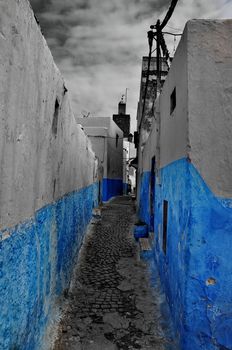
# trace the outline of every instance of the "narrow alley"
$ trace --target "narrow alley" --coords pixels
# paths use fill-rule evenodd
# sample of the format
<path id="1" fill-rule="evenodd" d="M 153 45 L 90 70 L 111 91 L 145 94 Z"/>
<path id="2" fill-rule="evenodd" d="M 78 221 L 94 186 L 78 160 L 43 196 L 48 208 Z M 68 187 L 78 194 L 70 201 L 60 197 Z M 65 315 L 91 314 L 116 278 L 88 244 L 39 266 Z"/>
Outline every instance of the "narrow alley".
<path id="1" fill-rule="evenodd" d="M 159 309 L 164 309 L 164 297 L 160 294 L 159 287 L 151 289 L 149 281 L 151 276 L 146 273 L 148 265 L 139 258 L 139 253 L 132 234 L 132 226 L 135 219 L 135 211 L 134 204 L 130 197 L 116 197 L 102 208 L 101 217 L 93 220 L 89 231 L 82 247 L 66 302 L 66 308 L 60 326 L 60 334 L 55 346 L 55 350 L 73 349 L 77 350 L 146 349 L 164 350 L 176 348 L 170 335 L 171 331 L 168 322 L 168 316 L 164 317 Z"/>
<path id="2" fill-rule="evenodd" d="M 165 1 L 72 0 L 1 0 L 0 5 L 0 100 L 1 104 L 0 133 L 0 350 L 232 350 L 232 181 L 232 0 L 194 1 L 169 0 Z"/>

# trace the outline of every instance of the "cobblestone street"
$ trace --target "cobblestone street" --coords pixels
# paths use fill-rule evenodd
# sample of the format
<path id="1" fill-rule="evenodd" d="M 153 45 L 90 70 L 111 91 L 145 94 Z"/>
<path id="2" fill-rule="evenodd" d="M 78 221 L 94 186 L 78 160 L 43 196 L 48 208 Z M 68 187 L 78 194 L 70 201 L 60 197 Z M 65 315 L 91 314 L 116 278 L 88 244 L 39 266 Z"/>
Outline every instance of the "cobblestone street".
<path id="1" fill-rule="evenodd" d="M 153 349 L 157 350 L 176 349 L 169 330 L 168 318 L 165 320 L 161 313 L 165 300 L 156 288 L 150 289 L 150 278 L 147 272 L 149 269 L 144 261 L 140 261 L 137 247 L 132 234 L 132 229 L 135 218 L 135 212 L 133 201 L 128 197 L 118 197 L 102 208 L 101 219 L 94 219 L 84 242 L 66 301 L 67 305 L 59 328 L 59 337 L 53 350 L 82 350 Z"/>

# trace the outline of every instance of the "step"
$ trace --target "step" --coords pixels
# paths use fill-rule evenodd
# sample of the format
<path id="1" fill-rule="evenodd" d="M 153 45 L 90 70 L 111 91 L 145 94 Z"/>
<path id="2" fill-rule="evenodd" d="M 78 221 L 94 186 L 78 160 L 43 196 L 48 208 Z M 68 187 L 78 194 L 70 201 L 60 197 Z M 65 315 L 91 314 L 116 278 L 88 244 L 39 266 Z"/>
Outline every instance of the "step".
<path id="1" fill-rule="evenodd" d="M 150 245 L 149 238 L 139 238 L 140 248 L 142 250 L 148 251 L 153 249 L 151 247 Z"/>
<path id="2" fill-rule="evenodd" d="M 150 243 L 149 238 L 139 238 L 140 254 L 140 258 L 144 259 L 148 259 L 152 258 L 153 255 L 152 250 Z"/>

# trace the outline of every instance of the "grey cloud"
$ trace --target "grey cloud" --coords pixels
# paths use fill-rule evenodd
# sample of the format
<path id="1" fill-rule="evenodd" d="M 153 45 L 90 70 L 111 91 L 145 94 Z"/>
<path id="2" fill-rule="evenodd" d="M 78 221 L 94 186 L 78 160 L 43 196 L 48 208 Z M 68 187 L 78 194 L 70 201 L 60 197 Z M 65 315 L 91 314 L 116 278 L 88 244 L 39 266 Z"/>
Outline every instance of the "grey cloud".
<path id="1" fill-rule="evenodd" d="M 33 9 L 37 14 L 44 11 L 47 6 L 51 4 L 51 0 L 30 0 L 31 5 Z"/>
<path id="2" fill-rule="evenodd" d="M 75 114 L 80 115 L 81 110 L 86 110 L 99 115 L 108 116 L 116 111 L 118 100 L 126 87 L 129 88 L 128 110 L 135 117 L 139 90 L 141 63 L 141 57 L 147 54 L 148 49 L 146 33 L 150 25 L 154 23 L 158 17 L 162 20 L 172 0 L 31 0 L 32 6 L 40 22 L 41 27 L 50 47 L 54 57 L 66 80 L 72 99 Z M 183 29 L 185 23 L 188 19 L 200 17 L 212 14 L 216 16 L 222 12 L 223 5 L 227 0 L 179 0 L 174 14 L 169 23 L 171 27 Z M 172 53 L 173 38 L 166 38 Z"/>

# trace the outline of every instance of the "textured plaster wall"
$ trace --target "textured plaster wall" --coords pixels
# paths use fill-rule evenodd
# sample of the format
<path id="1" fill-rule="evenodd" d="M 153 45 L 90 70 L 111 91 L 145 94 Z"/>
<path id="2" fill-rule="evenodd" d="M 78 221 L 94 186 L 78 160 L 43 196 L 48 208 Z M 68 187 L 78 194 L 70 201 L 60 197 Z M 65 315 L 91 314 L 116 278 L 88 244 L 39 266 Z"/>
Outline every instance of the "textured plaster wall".
<path id="1" fill-rule="evenodd" d="M 68 288 L 74 263 L 88 224 L 92 216 L 92 207 L 97 205 L 98 195 L 98 185 L 94 184 L 80 190 L 70 193 L 56 201 L 36 211 L 33 217 L 14 227 L 8 228 L 0 232 L 0 303 L 1 307 L 0 328 L 0 346 L 1 350 L 16 349 L 23 349 L 28 350 L 49 348 L 48 343 L 43 341 L 49 326 L 57 311 L 58 298 L 64 290 Z M 52 341 L 51 336 L 48 341 Z"/>
<path id="2" fill-rule="evenodd" d="M 231 187 L 230 180 L 232 159 L 230 155 L 231 145 L 229 112 L 231 108 L 230 74 L 232 65 L 231 45 L 228 44 L 231 36 L 232 21 L 209 21 L 195 20 L 187 23 L 185 31 L 160 97 L 160 127 L 154 122 L 152 131 L 143 150 L 140 160 L 141 181 L 140 186 L 140 217 L 149 224 L 151 160 L 154 155 L 157 159 L 154 208 L 154 224 L 155 230 L 154 255 L 158 265 L 162 282 L 171 310 L 177 336 L 182 350 L 204 349 L 211 350 L 232 348 L 232 298 L 231 257 L 232 236 Z M 168 202 L 167 251 L 163 250 L 163 200 Z M 170 95 L 176 86 L 177 104 L 172 116 L 170 114 Z"/>
<path id="3" fill-rule="evenodd" d="M 162 167 L 177 159 L 182 158 L 187 152 L 187 132 L 188 94 L 187 69 L 187 32 L 185 30 L 180 41 L 169 72 L 164 84 L 162 92 L 160 96 L 160 140 L 159 144 L 160 148 L 160 167 Z M 172 113 L 170 113 L 170 97 L 175 87 L 176 91 L 176 107 Z M 198 63 L 195 60 L 195 65 Z"/>
<path id="4" fill-rule="evenodd" d="M 26 218 L 31 217 L 36 210 L 69 192 L 90 185 L 93 181 L 95 174 L 94 164 L 93 160 L 94 156 L 89 141 L 80 127 L 76 125 L 70 106 L 63 79 L 53 61 L 51 54 L 36 22 L 28 1 L 24 0 L 19 2 L 14 0 L 0 3 L 0 41 L 1 45 L 0 60 L 0 69 L 1 81 L 0 88 L 1 102 L 0 137 L 0 177 L 1 181 L 0 192 L 0 227 L 11 226 Z M 57 133 L 53 126 L 54 116 L 57 117 Z M 56 99 L 59 104 L 55 113 Z"/>
<path id="5" fill-rule="evenodd" d="M 155 188 L 154 219 L 155 242 L 154 243 L 156 260 L 158 264 L 162 283 L 164 287 L 167 299 L 170 306 L 172 316 L 176 332 L 176 338 L 181 339 L 189 336 L 184 330 L 185 324 L 186 306 L 188 302 L 186 299 L 186 282 L 189 264 L 187 229 L 190 202 L 189 199 L 189 187 L 187 172 L 188 164 L 184 162 L 178 163 L 178 161 L 163 168 L 160 172 L 160 181 L 162 185 L 156 184 Z M 163 200 L 167 200 L 169 204 L 168 211 L 167 242 L 167 250 L 165 255 L 163 248 Z M 190 350 L 184 347 L 183 350 Z"/>
<path id="6" fill-rule="evenodd" d="M 187 350 L 204 349 L 231 349 L 232 341 L 232 319 L 231 312 L 232 306 L 231 277 L 232 263 L 230 257 L 230 247 L 232 243 L 231 231 L 232 227 L 232 209 L 225 207 L 222 203 L 210 190 L 195 167 L 186 159 L 182 159 L 168 165 L 161 170 L 161 176 L 162 186 L 156 185 L 155 216 L 155 253 L 158 263 L 161 277 L 165 290 L 180 343 L 181 349 Z M 164 198 L 168 202 L 167 253 L 163 252 L 163 210 L 162 206 Z"/>
<path id="7" fill-rule="evenodd" d="M 58 297 L 68 287 L 75 257 L 92 214 L 92 208 L 97 205 L 98 195 L 97 173 L 98 165 L 89 140 L 81 128 L 76 124 L 71 109 L 65 84 L 54 62 L 46 43 L 34 18 L 33 13 L 27 0 L 0 1 L 0 74 L 1 78 L 0 89 L 1 102 L 0 129 L 0 299 L 0 348 L 4 350 L 13 349 L 44 349 L 43 337 L 51 319 Z"/>
<path id="8" fill-rule="evenodd" d="M 154 213 L 154 223 L 155 239 L 153 243 L 153 248 L 155 259 L 158 265 L 161 279 L 171 311 L 177 339 L 179 339 L 180 349 L 187 350 L 204 349 L 231 349 L 232 341 L 232 318 L 231 314 L 232 304 L 232 281 L 231 277 L 232 263 L 230 258 L 232 241 L 231 233 L 232 229 L 232 209 L 225 206 L 226 202 L 215 196 L 204 181 L 198 171 L 187 159 L 183 158 L 168 165 L 160 170 L 160 179 L 161 185 L 156 183 L 155 188 Z M 149 189 L 151 173 L 147 171 L 142 174 L 141 183 L 140 219 L 150 225 L 150 193 Z M 165 255 L 163 248 L 163 200 L 168 201 L 167 250 Z"/>
<path id="9" fill-rule="evenodd" d="M 232 20 L 219 21 L 195 20 L 188 22 L 188 84 L 189 126 L 189 140 L 190 146 L 189 153 L 192 160 L 213 192 L 219 196 L 230 198 L 232 197 L 231 175 L 232 169 L 232 160 L 231 156 L 232 142 L 231 134 L 232 126 L 231 110 L 232 100 L 232 48 L 229 43 L 229 39 L 232 35 Z"/>

